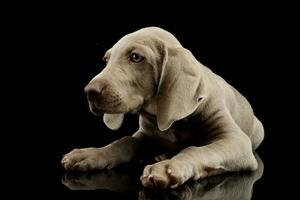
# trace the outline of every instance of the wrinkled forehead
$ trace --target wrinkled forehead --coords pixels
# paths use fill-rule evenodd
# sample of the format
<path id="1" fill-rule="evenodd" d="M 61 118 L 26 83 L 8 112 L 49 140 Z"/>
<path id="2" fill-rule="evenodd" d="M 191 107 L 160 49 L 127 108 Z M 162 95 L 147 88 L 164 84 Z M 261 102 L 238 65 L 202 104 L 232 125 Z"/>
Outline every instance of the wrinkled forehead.
<path id="1" fill-rule="evenodd" d="M 127 47 L 131 45 L 137 44 L 144 45 L 151 47 L 151 46 L 155 45 L 155 41 L 161 41 L 168 47 L 181 47 L 181 45 L 179 41 L 170 33 L 162 29 L 154 27 L 149 27 L 151 28 L 147 28 L 141 29 L 137 31 L 126 35 L 119 40 L 113 47 L 113 49 L 119 48 L 118 49 Z"/>

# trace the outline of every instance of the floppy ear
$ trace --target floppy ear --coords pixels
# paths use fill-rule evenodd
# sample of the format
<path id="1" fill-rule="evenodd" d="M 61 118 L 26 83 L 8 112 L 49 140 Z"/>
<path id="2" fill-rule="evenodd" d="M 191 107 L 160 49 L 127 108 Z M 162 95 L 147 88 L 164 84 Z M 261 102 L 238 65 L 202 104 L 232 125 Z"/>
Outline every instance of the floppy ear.
<path id="1" fill-rule="evenodd" d="M 120 128 L 123 122 L 124 116 L 124 114 L 105 114 L 104 113 L 103 120 L 106 126 L 112 130 L 116 130 Z"/>
<path id="2" fill-rule="evenodd" d="M 170 48 L 168 49 L 165 47 L 163 58 L 161 71 L 161 75 L 159 81 L 157 97 L 157 120 L 158 128 L 162 131 L 167 130 L 172 124 L 175 121 L 182 119 L 191 114 L 196 110 L 199 105 L 201 100 L 205 97 L 203 84 L 202 86 L 201 81 L 201 65 L 195 58 L 190 51 L 182 47 L 176 48 Z"/>

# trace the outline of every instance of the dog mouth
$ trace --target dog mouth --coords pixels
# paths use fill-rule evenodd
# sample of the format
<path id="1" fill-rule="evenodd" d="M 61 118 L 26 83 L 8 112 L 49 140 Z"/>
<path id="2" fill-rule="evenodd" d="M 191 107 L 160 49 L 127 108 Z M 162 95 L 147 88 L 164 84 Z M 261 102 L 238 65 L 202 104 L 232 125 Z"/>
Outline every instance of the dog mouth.
<path id="1" fill-rule="evenodd" d="M 104 111 L 102 109 L 98 108 L 96 104 L 93 102 L 89 101 L 88 104 L 89 102 L 89 107 L 91 112 L 95 115 L 100 115 L 104 114 Z"/>
<path id="2" fill-rule="evenodd" d="M 140 96 L 138 95 L 134 95 L 132 96 L 131 96 L 127 103 L 124 102 L 119 99 L 115 100 L 116 99 L 109 99 L 101 101 L 88 100 L 89 107 L 91 112 L 96 115 L 101 115 L 105 113 L 108 114 L 113 114 L 136 113 L 140 110 L 144 103 L 144 99 Z"/>
<path id="3" fill-rule="evenodd" d="M 107 114 L 117 114 L 126 113 L 126 111 L 121 110 L 113 108 L 110 108 L 109 105 L 108 105 L 104 107 L 105 106 L 100 106 L 96 104 L 96 103 L 92 101 L 88 101 L 90 110 L 94 115 L 102 115 L 106 113 Z"/>

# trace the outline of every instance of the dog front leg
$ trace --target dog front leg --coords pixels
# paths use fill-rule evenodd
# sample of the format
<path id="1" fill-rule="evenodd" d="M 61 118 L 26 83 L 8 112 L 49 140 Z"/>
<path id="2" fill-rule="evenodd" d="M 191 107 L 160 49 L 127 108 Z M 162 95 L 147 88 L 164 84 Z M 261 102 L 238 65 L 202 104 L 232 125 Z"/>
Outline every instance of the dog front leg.
<path id="1" fill-rule="evenodd" d="M 183 184 L 185 182 L 190 179 L 196 180 L 200 178 L 204 178 L 208 176 L 219 174 L 224 172 L 246 170 L 255 170 L 257 167 L 257 163 L 252 151 L 250 139 L 243 134 L 225 134 L 225 132 L 221 138 L 205 146 L 195 147 L 197 146 L 192 146 L 185 149 L 171 159 L 162 161 L 145 167 L 141 180 L 145 187 L 150 187 L 165 188 L 169 187 L 173 188 Z"/>
<path id="2" fill-rule="evenodd" d="M 126 136 L 104 147 L 98 148 L 91 148 L 75 149 L 69 153 L 64 156 L 61 162 L 63 166 L 66 170 L 73 170 L 84 171 L 100 169 L 110 169 L 120 164 L 130 162 L 137 154 L 144 140 L 144 137 L 142 133 L 138 131 L 132 136 Z"/>

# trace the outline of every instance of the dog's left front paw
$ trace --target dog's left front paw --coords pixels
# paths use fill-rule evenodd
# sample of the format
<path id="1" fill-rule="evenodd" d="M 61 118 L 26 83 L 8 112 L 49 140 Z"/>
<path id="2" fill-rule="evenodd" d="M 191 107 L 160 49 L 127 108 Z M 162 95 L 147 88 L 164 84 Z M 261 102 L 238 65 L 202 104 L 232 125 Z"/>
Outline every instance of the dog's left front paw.
<path id="1" fill-rule="evenodd" d="M 192 170 L 190 165 L 177 160 L 173 160 L 172 159 L 154 163 L 156 164 L 145 166 L 143 174 L 140 179 L 145 187 L 152 188 L 157 188 L 161 189 L 170 188 L 174 188 L 180 185 L 181 185 L 188 180 L 191 176 Z"/>
<path id="2" fill-rule="evenodd" d="M 64 156 L 62 160 L 61 161 L 63 167 L 67 170 L 87 171 L 92 170 L 101 170 L 106 168 L 109 169 L 113 167 L 114 167 L 114 158 L 110 151 L 109 151 L 105 148 L 85 148 L 81 149 L 75 149 Z"/>

